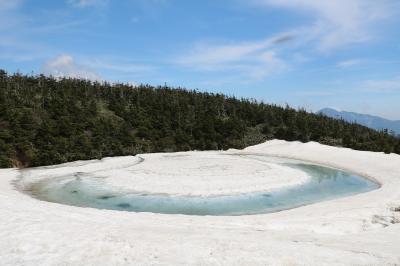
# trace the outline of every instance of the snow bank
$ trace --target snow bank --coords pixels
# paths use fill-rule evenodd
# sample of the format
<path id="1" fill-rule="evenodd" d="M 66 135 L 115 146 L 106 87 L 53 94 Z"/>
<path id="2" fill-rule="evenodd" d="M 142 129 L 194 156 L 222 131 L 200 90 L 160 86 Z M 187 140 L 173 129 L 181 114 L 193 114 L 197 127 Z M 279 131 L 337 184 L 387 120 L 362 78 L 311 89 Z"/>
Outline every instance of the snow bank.
<path id="1" fill-rule="evenodd" d="M 355 151 L 349 149 L 330 147 L 314 143 L 303 144 L 296 142 L 272 141 L 240 151 L 229 151 L 236 154 L 256 153 L 294 158 L 348 170 L 376 180 L 382 185 L 380 189 L 371 192 L 310 205 L 277 213 L 233 217 L 169 215 L 125 212 L 74 207 L 37 200 L 16 190 L 13 183 L 24 172 L 14 169 L 0 170 L 0 265 L 186 265 L 190 264 L 205 265 L 400 265 L 400 219 L 399 215 L 400 199 L 400 155 Z M 123 161 L 127 169 L 140 166 L 142 173 L 149 171 L 170 173 L 182 171 L 178 176 L 183 177 L 197 166 L 194 159 L 185 164 L 169 158 L 167 153 L 158 159 L 153 155 L 145 155 L 144 159 L 152 157 L 161 163 L 152 168 L 150 164 L 141 166 L 135 157 L 124 157 L 105 160 L 99 174 L 109 171 L 118 171 Z M 208 169 L 223 179 L 224 171 L 220 166 L 226 164 L 240 172 L 247 167 L 233 161 L 215 161 L 215 167 Z M 73 173 L 78 168 L 84 172 L 99 168 L 91 163 L 80 162 L 75 165 L 67 164 Z M 32 178 L 43 178 L 42 168 L 24 173 L 32 174 Z M 260 165 L 251 165 L 248 170 L 257 177 L 257 171 L 251 171 Z M 211 162 L 205 158 L 203 164 L 207 169 Z M 209 189 L 205 186 L 196 192 L 203 193 Z M 59 171 L 59 166 L 45 170 Z M 121 178 L 121 184 L 130 178 Z M 58 174 L 68 174 L 65 169 Z M 185 189 L 190 190 L 190 181 Z M 236 188 L 231 184 L 230 192 Z M 171 159 L 177 165 L 171 166 Z M 198 156 L 191 153 L 187 156 Z"/>

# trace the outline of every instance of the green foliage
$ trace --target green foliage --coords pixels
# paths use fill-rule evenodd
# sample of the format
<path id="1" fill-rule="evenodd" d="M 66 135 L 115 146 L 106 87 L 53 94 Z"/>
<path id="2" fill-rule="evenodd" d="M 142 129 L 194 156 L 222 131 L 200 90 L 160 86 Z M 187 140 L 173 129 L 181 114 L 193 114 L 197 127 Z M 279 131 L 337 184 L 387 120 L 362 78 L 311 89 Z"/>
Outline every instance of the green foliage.
<path id="1" fill-rule="evenodd" d="M 329 145 L 350 147 L 354 149 L 400 153 L 400 139 L 386 131 L 378 132 L 372 129 L 300 110 L 261 103 L 253 100 L 233 98 L 224 95 L 185 90 L 180 88 L 156 87 L 145 85 L 134 87 L 124 84 L 115 84 L 101 83 L 78 79 L 56 79 L 43 76 L 34 76 L 8 75 L 0 69 L 0 167 L 47 165 L 77 160 L 100 158 L 109 156 L 133 155 L 138 153 L 239 148 L 260 143 L 271 138 L 303 141 L 317 141 Z"/>

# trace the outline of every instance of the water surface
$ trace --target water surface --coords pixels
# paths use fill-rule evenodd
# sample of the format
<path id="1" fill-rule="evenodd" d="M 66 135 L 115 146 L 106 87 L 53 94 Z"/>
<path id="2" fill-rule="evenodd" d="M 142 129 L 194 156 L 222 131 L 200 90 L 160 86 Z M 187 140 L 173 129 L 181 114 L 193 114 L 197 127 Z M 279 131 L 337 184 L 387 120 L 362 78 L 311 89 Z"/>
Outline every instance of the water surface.
<path id="1" fill-rule="evenodd" d="M 266 156 L 246 155 L 246 158 L 275 163 L 300 170 L 306 172 L 312 179 L 308 182 L 301 185 L 283 188 L 269 192 L 260 191 L 256 192 L 231 195 L 213 196 L 202 197 L 198 196 L 175 196 L 156 194 L 149 194 L 132 191 L 117 191 L 107 187 L 102 178 L 98 178 L 94 174 L 78 173 L 71 175 L 46 179 L 32 185 L 30 189 L 31 194 L 42 200 L 77 206 L 136 212 L 147 212 L 171 214 L 204 215 L 243 215 L 273 212 L 297 207 L 326 200 L 362 193 L 377 189 L 379 185 L 360 176 L 340 170 L 299 161 Z"/>

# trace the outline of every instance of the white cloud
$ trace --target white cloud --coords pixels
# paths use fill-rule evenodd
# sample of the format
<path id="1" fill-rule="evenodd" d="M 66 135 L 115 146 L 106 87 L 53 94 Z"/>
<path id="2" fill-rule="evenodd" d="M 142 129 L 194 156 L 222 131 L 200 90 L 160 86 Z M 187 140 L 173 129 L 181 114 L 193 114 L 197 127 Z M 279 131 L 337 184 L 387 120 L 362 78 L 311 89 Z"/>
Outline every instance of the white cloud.
<path id="1" fill-rule="evenodd" d="M 358 59 L 348 59 L 350 60 L 345 60 L 337 63 L 336 66 L 339 68 L 348 68 L 353 66 L 360 65 L 362 62 L 362 60 Z"/>
<path id="2" fill-rule="evenodd" d="M 294 92 L 293 95 L 298 96 L 331 96 L 337 94 L 331 91 L 300 91 L 298 92 Z"/>
<path id="3" fill-rule="evenodd" d="M 324 0 L 319 1 L 315 0 L 254 0 L 253 3 L 264 6 L 286 9 L 299 13 L 305 14 L 313 19 L 313 24 L 310 28 L 311 33 L 318 41 L 318 49 L 325 51 L 345 45 L 363 42 L 371 39 L 372 35 L 370 30 L 373 26 L 374 22 L 388 18 L 394 15 L 400 6 L 399 2 L 394 0 L 381 0 L 377 1 L 373 0 L 336 0 L 332 1 Z"/>
<path id="4" fill-rule="evenodd" d="M 0 0 L 0 11 L 7 10 L 15 9 L 15 8 L 19 7 L 22 2 L 21 0 L 12 0 L 14 1 L 6 0 Z"/>
<path id="5" fill-rule="evenodd" d="M 94 80 L 101 80 L 100 76 L 88 67 L 80 64 L 77 64 L 74 59 L 71 55 L 64 54 L 45 62 L 42 68 L 42 72 L 47 75 L 51 75 L 58 78 L 63 77 L 81 78 L 85 79 Z"/>
<path id="6" fill-rule="evenodd" d="M 14 28 L 22 19 L 21 15 L 16 12 L 20 6 L 21 6 L 22 2 L 21 0 L 9 1 L 11 0 L 0 0 L 0 31 L 2 30 L 6 30 Z"/>
<path id="7" fill-rule="evenodd" d="M 109 70 L 114 71 L 126 73 L 136 74 L 139 73 L 148 72 L 154 70 L 154 67 L 148 65 L 140 64 L 126 63 L 128 62 L 121 62 L 122 60 L 109 59 L 103 60 L 95 58 L 89 58 L 87 59 L 82 61 L 85 63 L 83 64 L 92 68 Z"/>
<path id="8" fill-rule="evenodd" d="M 368 0 L 337 0 L 333 1 L 323 0 L 319 1 L 313 0 L 249 0 L 258 7 L 285 9 L 291 12 L 295 12 L 309 17 L 311 22 L 298 26 L 269 38 L 259 40 L 238 42 L 228 42 L 216 44 L 204 43 L 197 44 L 189 51 L 177 57 L 175 63 L 188 69 L 203 71 L 212 71 L 224 74 L 232 74 L 254 79 L 260 79 L 272 74 L 280 73 L 291 68 L 290 66 L 313 60 L 315 50 L 325 53 L 340 47 L 370 41 L 374 36 L 374 29 L 379 21 L 393 17 L 393 13 L 400 12 L 395 7 L 400 7 L 400 3 L 393 0 L 382 0 L 378 1 Z M 351 59 L 336 63 L 337 68 L 346 68 L 361 64 L 364 60 L 356 59 Z"/>
<path id="9" fill-rule="evenodd" d="M 305 63 L 313 60 L 309 57 L 299 52 L 296 52 L 291 55 L 292 60 L 297 63 Z"/>
<path id="10" fill-rule="evenodd" d="M 146 73 L 152 73 L 155 69 L 155 67 L 147 65 L 130 63 L 125 59 L 109 57 L 107 58 L 97 58 L 81 56 L 77 57 L 74 57 L 68 54 L 62 54 L 45 62 L 42 67 L 41 72 L 47 75 L 51 75 L 58 78 L 63 77 L 83 78 L 84 79 L 102 81 L 106 79 L 112 82 L 119 82 L 118 79 L 122 77 L 123 80 L 128 80 L 128 84 L 135 86 L 139 83 L 131 80 L 132 78 L 136 78 Z M 99 76 L 98 72 L 103 72 L 108 73 L 108 77 Z"/>
<path id="11" fill-rule="evenodd" d="M 276 73 L 284 70 L 288 68 L 288 64 L 283 59 L 279 58 L 278 54 L 274 49 L 277 45 L 281 45 L 285 42 L 289 42 L 294 37 L 287 33 L 267 39 L 258 41 L 229 44 L 204 44 L 198 45 L 191 51 L 179 57 L 176 61 L 177 64 L 186 67 L 197 70 L 210 71 L 242 71 L 247 77 L 259 79 L 264 77 L 272 73 Z"/>
<path id="12" fill-rule="evenodd" d="M 382 79 L 378 80 L 374 79 L 364 81 L 361 85 L 361 89 L 364 90 L 375 92 L 388 92 L 386 93 L 395 92 L 400 92 L 400 76 L 398 76 L 393 78 L 387 79 Z"/>
<path id="13" fill-rule="evenodd" d="M 130 22 L 134 23 L 138 23 L 140 20 L 141 19 L 137 16 L 134 16 L 130 18 Z"/>
<path id="14" fill-rule="evenodd" d="M 200 68 L 213 68 L 216 66 L 223 64 L 241 61 L 251 58 L 256 59 L 262 55 L 262 53 L 266 51 L 275 45 L 285 42 L 294 37 L 289 33 L 284 33 L 264 40 L 248 42 L 224 44 L 202 44 L 196 45 L 194 49 L 189 53 L 178 58 L 177 62 L 184 65 L 198 66 Z"/>
<path id="15" fill-rule="evenodd" d="M 68 3 L 73 6 L 79 8 L 83 8 L 93 6 L 102 7 L 100 6 L 105 6 L 108 4 L 109 0 L 67 0 L 67 4 Z"/>

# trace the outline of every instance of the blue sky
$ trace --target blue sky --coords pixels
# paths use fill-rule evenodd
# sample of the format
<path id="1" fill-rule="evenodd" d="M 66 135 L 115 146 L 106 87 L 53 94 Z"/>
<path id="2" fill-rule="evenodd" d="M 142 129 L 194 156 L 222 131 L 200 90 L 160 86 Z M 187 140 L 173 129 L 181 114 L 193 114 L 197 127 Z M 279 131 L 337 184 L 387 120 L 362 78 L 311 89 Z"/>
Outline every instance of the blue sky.
<path id="1" fill-rule="evenodd" d="M 395 0 L 216 0 L 188 1 L 184 0 L 0 0 L 0 66 L 9 72 L 40 73 L 62 76 L 82 77 L 90 79 L 161 85 L 181 86 L 202 91 L 220 92 L 241 97 L 250 97 L 270 103 L 287 104 L 313 111 L 326 107 L 380 115 L 392 119 L 400 119 L 400 1 Z"/>

